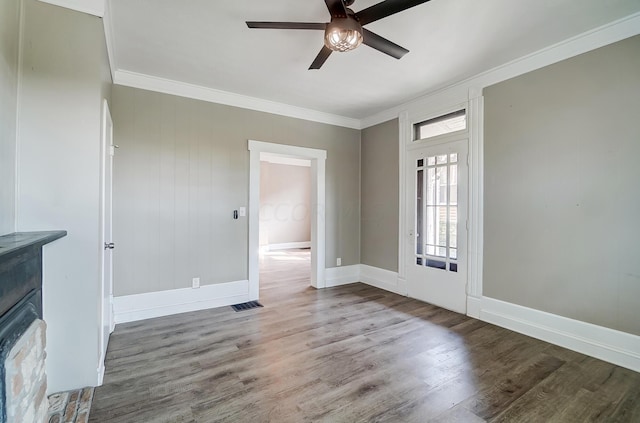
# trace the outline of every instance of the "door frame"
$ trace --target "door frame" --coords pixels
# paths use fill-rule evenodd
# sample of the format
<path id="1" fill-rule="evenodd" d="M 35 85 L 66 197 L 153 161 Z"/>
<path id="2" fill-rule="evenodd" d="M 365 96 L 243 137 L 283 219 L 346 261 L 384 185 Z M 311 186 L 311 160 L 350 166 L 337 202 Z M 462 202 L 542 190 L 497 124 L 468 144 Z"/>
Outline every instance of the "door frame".
<path id="1" fill-rule="evenodd" d="M 458 92 L 454 95 L 436 96 L 433 102 L 412 105 L 410 109 L 402 111 L 398 114 L 399 124 L 399 220 L 398 229 L 399 233 L 398 252 L 398 289 L 400 294 L 407 295 L 406 272 L 406 238 L 410 226 L 406 219 L 406 207 L 408 196 L 406 181 L 407 153 L 411 146 L 416 144 L 413 139 L 413 130 L 414 124 L 465 108 L 467 113 L 468 161 L 468 181 L 467 218 L 468 222 L 467 241 L 467 315 L 476 318 L 480 317 L 482 291 L 483 201 L 482 197 L 483 187 L 483 166 L 484 162 L 483 141 L 484 101 L 481 87 L 472 87 L 467 90 Z M 428 141 L 437 140 L 436 136 Z M 464 92 L 465 100 L 461 98 Z"/>
<path id="2" fill-rule="evenodd" d="M 259 224 L 260 202 L 260 161 L 262 153 L 267 153 L 272 156 L 310 160 L 311 164 L 311 286 L 318 288 L 325 288 L 325 244 L 326 240 L 325 223 L 326 158 L 327 154 L 326 150 L 248 140 L 248 149 L 250 153 L 249 180 L 249 205 L 248 209 L 249 225 L 248 255 L 249 293 L 249 300 L 258 300 L 259 296 Z"/>
<path id="3" fill-rule="evenodd" d="M 103 99 L 101 126 L 100 197 L 100 235 L 99 239 L 100 263 L 100 276 L 99 305 L 98 309 L 99 313 L 98 365 L 97 369 L 98 375 L 98 385 L 102 384 L 105 368 L 106 351 L 108 346 L 108 340 L 105 346 L 104 340 L 105 336 L 103 332 L 107 322 L 109 328 L 109 333 L 112 333 L 114 328 L 113 301 L 113 269 L 112 260 L 110 261 L 111 265 L 110 280 L 106 282 L 104 276 L 106 263 L 104 246 L 106 242 L 112 242 L 112 240 L 107 238 L 105 231 L 106 219 L 111 219 L 111 229 L 113 226 L 113 195 L 112 191 L 113 171 L 113 123 L 107 99 Z M 109 296 L 109 305 L 107 311 L 108 321 L 104 322 L 104 296 L 105 288 L 108 288 Z M 106 196 L 107 190 L 111 190 L 111 209 L 107 211 Z M 107 133 L 108 123 L 111 127 L 111 138 L 107 138 Z M 107 180 L 107 166 L 111 166 L 110 180 Z"/>

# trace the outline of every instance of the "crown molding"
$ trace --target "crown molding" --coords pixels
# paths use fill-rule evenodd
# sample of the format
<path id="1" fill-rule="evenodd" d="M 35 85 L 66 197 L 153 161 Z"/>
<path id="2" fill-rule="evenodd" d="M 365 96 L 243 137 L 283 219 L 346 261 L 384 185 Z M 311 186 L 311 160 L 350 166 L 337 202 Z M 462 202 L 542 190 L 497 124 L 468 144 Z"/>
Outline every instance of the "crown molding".
<path id="1" fill-rule="evenodd" d="M 105 10 L 105 0 L 39 0 L 42 2 L 49 3 L 53 5 L 59 6 L 100 17 L 103 17 Z"/>
<path id="2" fill-rule="evenodd" d="M 112 81 L 114 80 L 116 71 L 118 69 L 116 60 L 115 43 L 114 31 L 112 25 L 110 3 L 105 2 L 104 6 L 103 25 L 108 58 L 110 69 Z"/>
<path id="3" fill-rule="evenodd" d="M 467 98 L 470 91 L 480 92 L 483 88 L 570 58 L 624 39 L 640 34 L 640 13 L 636 13 L 588 31 L 486 71 L 459 82 L 438 87 L 414 99 L 371 116 L 361 119 L 361 125 L 363 129 L 398 117 L 402 111 L 416 109 L 437 103 L 441 105 L 458 102 Z"/>
<path id="4" fill-rule="evenodd" d="M 113 80 L 114 84 L 153 91 L 210 102 L 295 118 L 322 123 L 355 129 L 361 129 L 360 120 L 327 113 L 290 105 L 228 92 L 182 82 L 133 72 L 122 70 L 115 70 Z"/>
<path id="5" fill-rule="evenodd" d="M 640 13 L 636 13 L 588 31 L 458 82 L 437 87 L 409 101 L 362 119 L 356 119 L 224 91 L 187 83 L 119 69 L 115 60 L 114 42 L 108 7 L 100 0 L 85 1 L 93 5 L 102 4 L 101 12 L 105 15 L 105 33 L 114 84 L 137 88 L 274 114 L 355 129 L 362 129 L 397 118 L 402 111 L 419 109 L 435 104 L 446 104 L 458 102 L 467 98 L 470 91 L 481 92 L 483 88 L 613 43 L 640 34 Z M 85 3 L 80 0 L 40 0 L 81 10 L 77 7 L 71 7 L 70 4 Z"/>

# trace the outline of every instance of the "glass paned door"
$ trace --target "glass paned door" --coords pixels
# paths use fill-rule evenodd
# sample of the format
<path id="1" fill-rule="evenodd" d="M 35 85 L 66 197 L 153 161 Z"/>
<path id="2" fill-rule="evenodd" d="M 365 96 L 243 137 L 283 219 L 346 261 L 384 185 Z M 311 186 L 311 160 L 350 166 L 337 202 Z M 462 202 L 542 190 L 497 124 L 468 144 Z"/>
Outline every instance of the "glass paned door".
<path id="1" fill-rule="evenodd" d="M 431 146 L 415 146 L 408 152 L 407 181 L 409 200 L 407 221 L 410 227 L 408 235 L 410 246 L 407 262 L 407 283 L 409 296 L 423 300 L 455 311 L 466 312 L 466 257 L 464 250 L 466 244 L 467 162 L 467 139 Z"/>
<path id="2" fill-rule="evenodd" d="M 458 173 L 458 153 L 452 153 L 415 159 L 416 185 L 416 201 L 415 246 L 416 264 L 457 272 L 457 225 L 458 191 L 457 187 Z"/>

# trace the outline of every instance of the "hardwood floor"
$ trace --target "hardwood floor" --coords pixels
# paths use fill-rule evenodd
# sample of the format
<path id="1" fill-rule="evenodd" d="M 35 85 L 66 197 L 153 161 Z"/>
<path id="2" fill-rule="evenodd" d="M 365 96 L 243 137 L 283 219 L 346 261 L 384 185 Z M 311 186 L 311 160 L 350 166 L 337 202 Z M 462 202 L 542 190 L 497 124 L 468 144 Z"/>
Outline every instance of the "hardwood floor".
<path id="1" fill-rule="evenodd" d="M 95 390 L 90 422 L 484 422 L 640 422 L 640 374 L 626 369 L 424 303 L 361 284 L 318 290 L 309 287 L 308 251 L 272 253 L 263 260 L 261 272 L 261 301 L 265 307 L 236 313 L 228 307 L 118 325 L 109 343 L 104 385 Z"/>

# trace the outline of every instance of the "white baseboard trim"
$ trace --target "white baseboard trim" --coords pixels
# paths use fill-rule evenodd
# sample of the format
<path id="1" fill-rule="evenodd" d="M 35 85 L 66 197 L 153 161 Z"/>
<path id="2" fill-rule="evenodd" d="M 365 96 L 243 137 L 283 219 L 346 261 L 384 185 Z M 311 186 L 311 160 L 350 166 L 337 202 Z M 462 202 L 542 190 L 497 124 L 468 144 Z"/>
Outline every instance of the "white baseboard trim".
<path id="1" fill-rule="evenodd" d="M 311 242 L 309 241 L 306 241 L 302 242 L 291 242 L 287 243 L 269 244 L 268 247 L 268 251 L 282 250 L 289 249 L 294 249 L 311 248 Z"/>
<path id="2" fill-rule="evenodd" d="M 231 305 L 249 301 L 249 280 L 242 280 L 233 282 L 205 285 L 197 289 L 187 288 L 114 297 L 114 319 L 116 324 L 135 321 L 181 313 Z"/>
<path id="3" fill-rule="evenodd" d="M 325 287 L 331 287 L 360 282 L 360 265 L 350 265 L 341 267 L 327 268 L 325 270 Z"/>
<path id="4" fill-rule="evenodd" d="M 95 386 L 102 386 L 104 378 L 105 368 L 104 364 L 101 364 L 97 369 L 97 385 Z"/>
<path id="5" fill-rule="evenodd" d="M 385 290 L 402 295 L 406 295 L 406 292 L 403 294 L 399 287 L 398 273 L 391 271 L 363 264 L 360 264 L 360 281 L 366 284 Z"/>
<path id="6" fill-rule="evenodd" d="M 572 319 L 502 301 L 487 297 L 483 297 L 481 303 L 480 320 L 495 324 L 535 338 L 539 339 L 621 366 L 640 373 L 640 336 L 635 335 Z"/>
<path id="7" fill-rule="evenodd" d="M 481 310 L 482 302 L 481 298 L 469 295 L 467 298 L 467 316 L 475 318 L 480 319 Z"/>
<path id="8" fill-rule="evenodd" d="M 398 294 L 404 296 L 408 296 L 408 287 L 406 279 L 402 278 L 398 275 L 397 281 L 398 289 Z"/>

